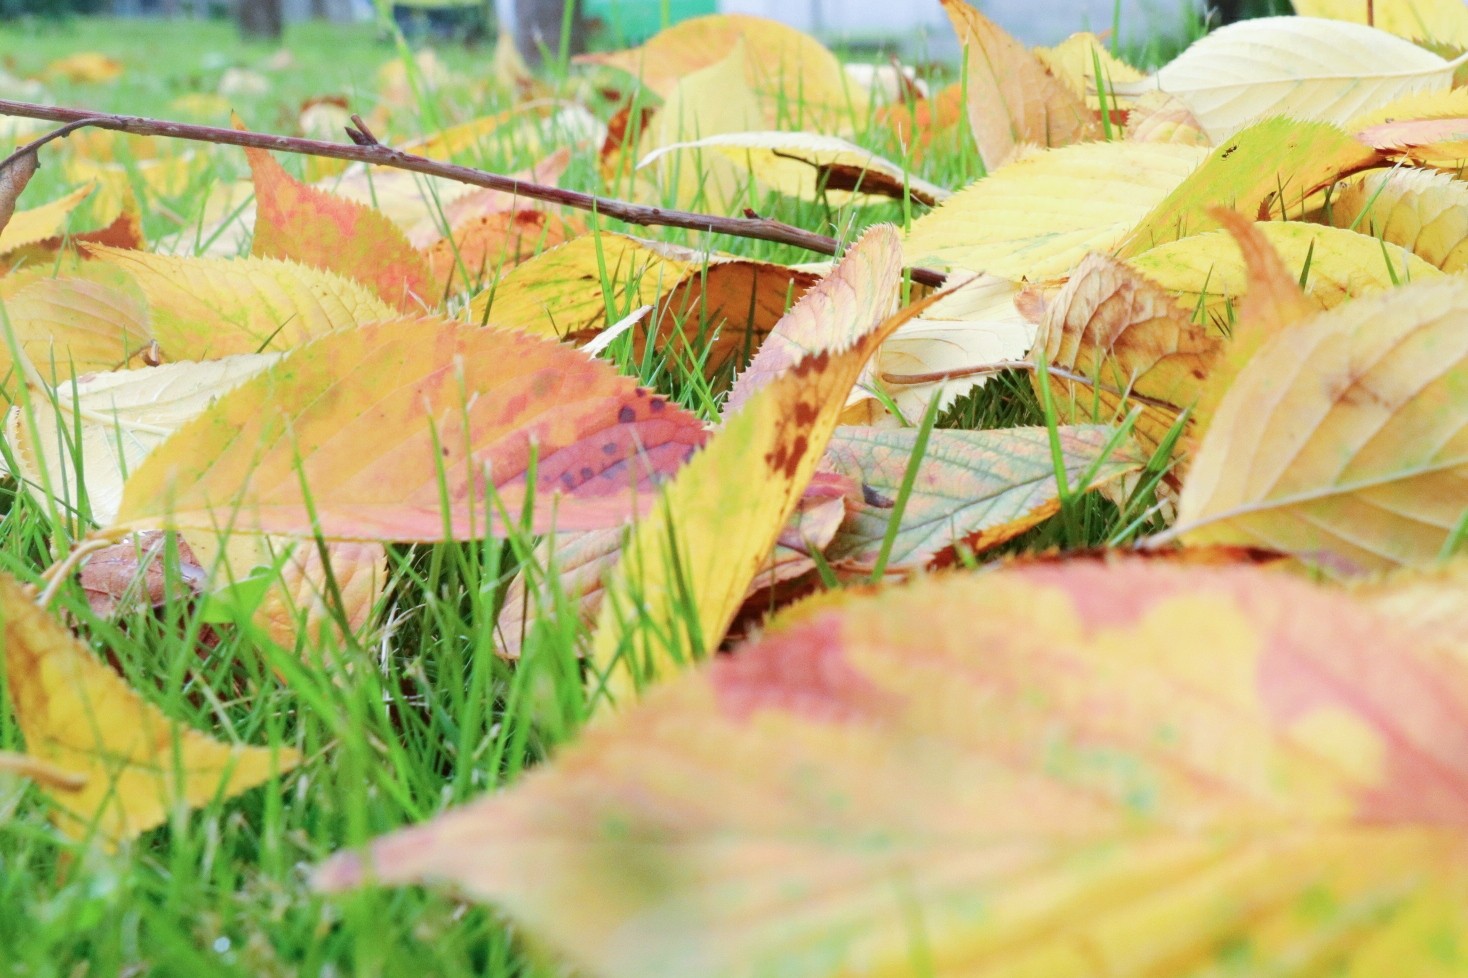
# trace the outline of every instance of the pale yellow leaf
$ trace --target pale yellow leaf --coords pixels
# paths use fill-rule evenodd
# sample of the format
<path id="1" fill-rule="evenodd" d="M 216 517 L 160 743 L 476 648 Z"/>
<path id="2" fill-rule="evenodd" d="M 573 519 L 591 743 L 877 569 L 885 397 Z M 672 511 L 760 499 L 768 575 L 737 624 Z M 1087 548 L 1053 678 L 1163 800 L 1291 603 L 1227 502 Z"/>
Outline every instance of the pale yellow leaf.
<path id="1" fill-rule="evenodd" d="M 1373 0 L 1369 7 L 1365 0 L 1294 0 L 1294 9 L 1302 16 L 1340 20 L 1360 24 L 1366 24 L 1369 8 L 1374 27 L 1411 40 L 1431 41 L 1468 49 L 1468 7 L 1460 0 Z"/>
<path id="2" fill-rule="evenodd" d="M 1192 146 L 1100 142 L 1044 151 L 1014 163 L 954 194 L 934 211 L 914 221 L 903 242 L 906 264 L 963 269 L 1034 282 L 1063 277 L 1088 251 L 1112 249 L 1202 163 L 1208 151 Z"/>
<path id="3" fill-rule="evenodd" d="M 1337 226 L 1350 226 L 1403 248 L 1446 272 L 1460 272 L 1468 267 L 1468 186 L 1446 174 L 1417 169 L 1403 169 L 1371 174 L 1346 184 L 1333 199 L 1329 220 Z"/>
<path id="4" fill-rule="evenodd" d="M 131 274 L 148 300 L 153 336 L 171 360 L 200 360 L 270 350 L 293 349 L 308 340 L 340 328 L 394 318 L 397 314 L 364 285 L 335 274 L 283 260 L 256 258 L 225 259 L 176 257 L 94 246 L 90 252 Z"/>
<path id="5" fill-rule="evenodd" d="M 72 212 L 93 192 L 94 186 L 89 184 L 77 188 L 64 196 L 33 208 L 16 212 L 10 216 L 0 232 L 0 256 L 62 233 Z"/>
<path id="6" fill-rule="evenodd" d="M 1301 17 L 1270 17 L 1239 21 L 1205 36 L 1143 82 L 1113 84 L 1115 93 L 1132 98 L 1154 88 L 1178 97 L 1187 104 L 1212 141 L 1221 142 L 1254 121 L 1269 115 L 1340 123 L 1411 92 L 1446 90 L 1451 86 L 1455 64 L 1387 32 L 1347 22 Z"/>

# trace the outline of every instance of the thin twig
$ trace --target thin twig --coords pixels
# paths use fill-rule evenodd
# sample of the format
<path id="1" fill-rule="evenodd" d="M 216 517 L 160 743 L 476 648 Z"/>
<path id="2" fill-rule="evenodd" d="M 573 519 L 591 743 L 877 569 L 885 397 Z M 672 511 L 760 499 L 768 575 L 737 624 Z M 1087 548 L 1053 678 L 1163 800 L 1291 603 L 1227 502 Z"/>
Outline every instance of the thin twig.
<path id="1" fill-rule="evenodd" d="M 22 146 L 0 161 L 0 173 L 17 160 L 35 151 L 49 142 L 68 135 L 74 131 L 92 124 L 90 117 L 83 119 L 78 119 L 49 132 L 33 141 Z"/>
<path id="2" fill-rule="evenodd" d="M 840 244 L 833 238 L 770 219 L 726 217 L 650 206 L 535 183 L 407 153 L 377 142 L 360 145 L 200 125 L 119 114 L 97 114 L 83 110 L 0 99 L 0 116 L 15 116 L 67 123 L 66 131 L 87 126 L 141 135 L 245 147 L 379 165 L 442 178 L 549 203 L 592 212 L 638 226 L 666 226 L 785 244 L 826 255 L 837 255 Z M 945 274 L 927 268 L 912 268 L 912 280 L 928 286 L 942 285 Z M 60 130 L 38 140 L 38 144 L 64 133 Z M 358 126 L 363 137 L 372 137 Z"/>

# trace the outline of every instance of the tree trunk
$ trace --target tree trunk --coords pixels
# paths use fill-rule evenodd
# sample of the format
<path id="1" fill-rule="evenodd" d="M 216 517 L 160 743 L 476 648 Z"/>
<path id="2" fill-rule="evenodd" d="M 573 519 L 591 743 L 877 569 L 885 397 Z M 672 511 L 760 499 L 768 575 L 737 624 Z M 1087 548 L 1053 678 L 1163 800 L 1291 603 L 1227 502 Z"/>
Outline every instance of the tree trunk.
<path id="1" fill-rule="evenodd" d="M 514 25 L 516 46 L 531 67 L 538 67 L 546 56 L 553 60 L 559 57 L 562 51 L 561 33 L 568 4 L 571 8 L 570 33 L 566 54 L 576 54 L 585 50 L 585 26 L 581 0 L 514 0 Z"/>
<path id="2" fill-rule="evenodd" d="M 283 33 L 283 17 L 282 0 L 237 0 L 237 16 L 239 29 L 242 36 L 252 40 L 279 41 Z"/>

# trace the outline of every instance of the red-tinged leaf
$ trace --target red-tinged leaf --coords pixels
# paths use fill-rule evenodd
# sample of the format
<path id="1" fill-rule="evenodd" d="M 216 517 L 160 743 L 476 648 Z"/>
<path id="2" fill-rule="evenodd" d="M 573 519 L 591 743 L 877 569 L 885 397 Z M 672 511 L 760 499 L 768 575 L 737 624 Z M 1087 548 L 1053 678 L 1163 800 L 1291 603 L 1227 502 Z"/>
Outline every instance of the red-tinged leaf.
<path id="1" fill-rule="evenodd" d="M 340 855 L 318 872 L 317 886 L 442 881 L 502 908 L 529 937 L 590 978 L 928 976 L 939 978 L 1197 978 L 1228 975 L 1388 975 L 1457 978 L 1468 964 L 1468 665 L 1409 624 L 1380 617 L 1345 595 L 1273 571 L 1115 560 L 1042 563 L 984 574 L 933 577 L 868 597 L 821 601 L 759 642 L 654 691 L 636 708 L 589 728 L 581 741 L 510 789 L 379 841 L 367 856 Z"/>
<path id="2" fill-rule="evenodd" d="M 575 350 L 534 337 L 437 318 L 370 324 L 316 338 L 227 394 L 156 449 L 126 482 L 117 526 L 255 530 L 283 535 L 393 541 L 481 538 L 501 523 L 499 504 L 515 519 L 533 496 L 532 532 L 599 528 L 620 523 L 653 499 L 652 484 L 678 468 L 705 436 L 698 419 Z M 537 481 L 526 485 L 532 461 Z"/>
<path id="3" fill-rule="evenodd" d="M 370 208 L 299 182 L 282 168 L 267 151 L 246 148 L 255 184 L 257 214 L 252 254 L 258 257 L 290 259 L 312 267 L 333 271 L 371 286 L 383 300 L 405 312 L 418 312 L 437 303 L 441 297 L 435 290 L 433 278 L 424 257 L 414 249 L 401 229 L 382 214 Z"/>

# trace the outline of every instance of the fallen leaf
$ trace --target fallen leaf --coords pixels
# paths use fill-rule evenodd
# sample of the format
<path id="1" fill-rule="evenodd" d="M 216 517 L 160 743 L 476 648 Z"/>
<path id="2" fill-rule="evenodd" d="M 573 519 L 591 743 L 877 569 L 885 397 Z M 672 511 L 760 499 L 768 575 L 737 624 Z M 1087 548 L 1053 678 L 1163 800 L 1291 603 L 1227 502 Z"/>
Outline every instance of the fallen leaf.
<path id="1" fill-rule="evenodd" d="M 1039 59 L 1012 36 L 964 0 L 942 0 L 964 51 L 963 73 L 967 82 L 967 116 L 985 169 L 991 173 L 1011 158 L 1018 145 L 1062 146 L 1101 138 L 1101 126 L 1083 99 L 1050 74 Z"/>
<path id="2" fill-rule="evenodd" d="M 16 294 L 0 302 L 8 333 L 43 381 L 53 384 L 93 371 L 118 369 L 152 339 L 143 305 L 123 290 L 79 278 L 59 278 L 43 277 L 19 290 Z M 8 341 L 0 347 L 0 375 L 15 371 L 14 382 L 20 382 L 23 371 L 14 367 Z M 12 400 L 15 396 L 13 387 L 7 384 Z"/>
<path id="3" fill-rule="evenodd" d="M 380 212 L 302 183 L 285 171 L 266 150 L 246 148 L 254 180 L 257 212 L 252 253 L 254 257 L 288 259 L 365 283 L 389 304 L 404 312 L 416 312 L 437 304 L 441 297 L 434 292 L 433 278 L 423 257 L 413 248 L 402 231 Z"/>
<path id="4" fill-rule="evenodd" d="M 1135 407 L 1141 407 L 1132 432 L 1149 453 L 1159 448 L 1184 411 L 1196 402 L 1224 344 L 1220 337 L 1192 321 L 1187 310 L 1149 277 L 1110 258 L 1096 254 L 1086 258 L 1042 314 L 1033 353 L 1035 359 L 1091 381 L 1084 385 L 1054 374 L 1048 376 L 1059 417 L 1114 424 Z"/>
<path id="5" fill-rule="evenodd" d="M 1160 91 L 1151 91 L 1140 96 L 1129 109 L 1124 134 L 1125 140 L 1137 142 L 1159 142 L 1198 146 L 1212 146 L 1211 141 L 1185 103 L 1176 97 Z"/>
<path id="6" fill-rule="evenodd" d="M 238 794 L 293 768 L 302 759 L 296 751 L 282 747 L 268 749 L 223 743 L 175 723 L 142 698 L 33 601 L 12 577 L 0 574 L 0 617 L 3 623 L 7 686 L 15 721 L 25 739 L 28 757 L 86 779 L 84 786 L 53 790 L 43 783 L 57 827 L 77 839 L 96 836 L 113 846 L 165 822 L 177 808 L 193 808 Z"/>
<path id="7" fill-rule="evenodd" d="M 66 770 L 26 755 L 0 750 L 0 774 L 19 776 L 35 782 L 52 791 L 67 792 L 82 790 L 86 783 L 86 775 Z"/>
<path id="8" fill-rule="evenodd" d="M 514 331 L 484 329 L 457 321 L 430 318 L 370 324 L 312 339 L 223 396 L 159 447 L 129 476 L 115 526 L 119 529 L 167 528 L 212 530 L 219 526 L 294 537 L 415 542 L 484 538 L 502 524 L 501 511 L 516 517 L 534 500 L 529 532 L 586 529 L 618 524 L 653 500 L 652 484 L 678 468 L 704 437 L 698 419 L 577 351 Z M 533 458 L 536 482 L 525 484 Z"/>
<path id="9" fill-rule="evenodd" d="M 1253 567 L 1185 567 L 1117 559 L 1026 565 L 994 573 L 945 575 L 821 605 L 760 641 L 654 690 L 643 703 L 601 723 L 515 786 L 326 862 L 313 879 L 318 888 L 438 882 L 499 906 L 526 935 L 580 973 L 601 978 L 883 975 L 1062 977 L 1227 974 L 1246 953 L 1248 974 L 1305 972 L 1318 961 L 1358 974 L 1396 973 L 1449 978 L 1467 968 L 1468 892 L 1463 879 L 1468 689 L 1462 661 L 1434 646 L 1432 635 L 1375 615 L 1339 593 Z"/>
<path id="10" fill-rule="evenodd" d="M 1060 510 L 1055 448 L 1058 444 L 1069 492 L 1086 492 L 1140 469 L 1146 461 L 1134 448 L 1124 447 L 1104 454 L 1114 430 L 1103 426 L 1059 426 L 1053 434 L 1045 428 L 1014 428 L 996 431 L 931 430 L 910 491 L 900 512 L 896 509 L 919 432 L 912 428 L 888 429 L 843 426 L 835 431 L 822 466 L 846 476 L 860 488 L 847 502 L 847 515 L 823 556 L 840 573 L 867 576 L 877 567 L 891 520 L 900 520 L 885 566 L 888 573 L 908 573 L 950 557 L 959 546 L 978 554 L 1006 542 Z"/>
<path id="11" fill-rule="evenodd" d="M 344 327 L 393 318 L 396 314 L 365 286 L 340 276 L 287 261 L 258 258 L 232 259 L 174 257 L 88 245 L 88 252 L 129 273 L 146 297 L 153 336 L 172 360 L 203 360 L 263 351 L 292 349 L 313 338 Z"/>
<path id="12" fill-rule="evenodd" d="M 37 154 L 33 150 L 12 161 L 0 171 L 0 240 L 3 240 L 5 229 L 14 213 L 18 197 L 22 193 L 39 166 Z"/>
<path id="13" fill-rule="evenodd" d="M 966 269 L 1016 280 L 1042 281 L 1063 276 L 1091 250 L 1110 251 L 1195 170 L 1207 154 L 1203 149 L 1188 146 L 1102 142 L 1052 149 L 1017 161 L 954 194 L 934 210 L 913 222 L 904 240 L 904 259 L 907 265 Z"/>
<path id="14" fill-rule="evenodd" d="M 77 188 L 61 198 L 33 208 L 9 214 L 0 235 L 0 256 L 6 255 L 22 247 L 36 243 L 59 234 L 65 229 L 70 215 L 93 191 L 93 186 L 88 185 Z"/>
<path id="15" fill-rule="evenodd" d="M 463 221 L 449 234 L 432 243 L 424 252 L 438 293 L 445 294 L 475 289 L 535 255 L 564 243 L 587 230 L 579 220 L 572 221 L 537 210 L 526 209 L 488 214 Z"/>
<path id="16" fill-rule="evenodd" d="M 869 316 L 847 320 L 847 332 L 833 335 L 765 384 L 729 417 L 707 446 L 674 478 L 649 516 L 635 526 L 609 582 L 593 636 L 590 659 L 611 704 L 624 704 L 645 682 L 714 653 L 811 479 L 840 416 L 849 391 L 873 351 L 900 323 L 923 309 L 919 302 L 884 320 L 879 294 Z M 894 275 L 902 262 L 896 231 L 889 225 L 876 225 L 854 244 L 831 277 L 859 289 L 872 268 Z"/>
<path id="17" fill-rule="evenodd" d="M 1255 227 L 1298 280 L 1303 279 L 1304 293 L 1316 308 L 1332 308 L 1352 298 L 1393 287 L 1400 283 L 1441 277 L 1437 268 L 1402 247 L 1383 248 L 1380 239 L 1346 229 L 1301 222 L 1258 221 Z M 1198 321 L 1226 333 L 1232 329 L 1233 302 L 1245 293 L 1246 268 L 1236 240 L 1226 230 L 1217 230 L 1166 243 L 1132 258 L 1127 263 L 1176 296 Z"/>
<path id="18" fill-rule="evenodd" d="M 1266 115 L 1340 123 L 1409 92 L 1447 90 L 1457 65 L 1388 32 L 1348 22 L 1298 17 L 1269 17 L 1238 21 L 1202 37 L 1150 77 L 1139 82 L 1113 83 L 1113 91 L 1124 97 L 1136 97 L 1149 90 L 1160 90 L 1184 100 L 1213 143 L 1221 142 Z"/>
<path id="19" fill-rule="evenodd" d="M 1468 267 L 1468 187 L 1446 174 L 1416 169 L 1403 169 L 1371 174 L 1346 184 L 1333 199 L 1330 222 L 1340 227 L 1352 227 L 1404 248 L 1445 272 L 1459 272 Z"/>
<path id="20" fill-rule="evenodd" d="M 469 319 L 583 343 L 595 337 L 608 322 L 608 314 L 654 305 L 649 328 L 638 328 L 633 349 L 639 359 L 650 339 L 663 354 L 707 375 L 723 375 L 729 366 L 742 364 L 805 289 L 817 282 L 815 275 L 771 263 L 709 253 L 612 233 L 584 235 L 516 267 L 470 304 Z"/>
<path id="21" fill-rule="evenodd" d="M 882 107 L 874 114 L 872 127 L 875 134 L 888 133 L 901 157 L 915 166 L 928 157 L 955 158 L 961 153 L 960 142 L 965 139 L 960 123 L 965 113 L 966 94 L 960 83 L 954 82 L 928 98 L 897 102 Z"/>
<path id="22" fill-rule="evenodd" d="M 929 208 L 949 196 L 949 192 L 906 171 L 901 166 L 838 137 L 806 132 L 732 132 L 664 146 L 650 153 L 637 164 L 645 168 L 671 153 L 712 149 L 743 169 L 756 184 L 784 195 L 812 199 L 823 199 L 840 208 L 858 199 L 875 196 L 902 199 L 908 196 Z"/>
<path id="23" fill-rule="evenodd" d="M 74 84 L 100 84 L 117 80 L 124 72 L 124 66 L 120 61 L 101 52 L 87 51 L 74 53 L 52 61 L 42 70 L 41 79 L 52 82 L 62 81 Z"/>
<path id="24" fill-rule="evenodd" d="M 1180 500 L 1175 534 L 1192 543 L 1248 543 L 1305 556 L 1326 556 L 1349 567 L 1374 570 L 1431 563 L 1463 516 L 1464 480 L 1468 478 L 1468 429 L 1463 392 L 1468 382 L 1468 334 L 1460 326 L 1468 301 L 1468 284 L 1448 277 L 1362 298 L 1299 322 L 1265 339 L 1228 385 L 1202 437 Z"/>
<path id="25" fill-rule="evenodd" d="M 94 373 L 58 384 L 54 389 L 31 386 L 27 395 L 7 412 L 4 431 L 16 463 L 15 474 L 32 493 L 52 499 L 63 511 L 77 514 L 96 525 L 107 526 L 115 522 L 127 476 L 178 429 L 210 407 L 221 396 L 278 361 L 280 354 L 246 354 L 202 362 L 177 362 L 134 370 Z"/>
<path id="26" fill-rule="evenodd" d="M 172 541 L 163 531 L 145 531 L 98 551 L 87 558 L 78 577 L 93 616 L 106 620 L 113 620 L 139 610 L 149 610 L 164 605 L 171 597 L 175 600 L 196 595 L 202 590 L 207 576 L 185 541 L 176 537 Z M 176 548 L 176 567 L 165 566 L 170 547 Z"/>
<path id="27" fill-rule="evenodd" d="M 1358 0 L 1294 0 L 1295 11 L 1302 16 L 1340 20 L 1365 25 L 1370 10 L 1372 26 L 1410 40 L 1440 42 L 1468 50 L 1468 8 L 1458 0 L 1374 0 L 1370 8 Z"/>
<path id="28" fill-rule="evenodd" d="M 1116 56 L 1102 38 L 1091 32 L 1077 32 L 1053 47 L 1035 47 L 1032 52 L 1048 73 L 1065 85 L 1067 89 L 1078 97 L 1086 99 L 1086 104 L 1093 110 L 1101 109 L 1098 89 L 1105 87 L 1108 108 L 1115 108 L 1117 102 L 1109 95 L 1112 82 L 1140 81 L 1144 74 Z M 1096 82 L 1096 68 L 1098 61 L 1101 69 L 1101 87 Z"/>
<path id="29" fill-rule="evenodd" d="M 684 19 L 660 32 L 639 47 L 621 51 L 580 55 L 576 61 L 618 68 L 636 77 L 646 86 L 667 101 L 680 81 L 725 59 L 731 50 L 742 45 L 748 52 L 742 69 L 751 85 L 772 99 L 784 98 L 783 93 L 799 92 L 803 103 L 812 108 L 845 109 L 848 101 L 847 81 L 838 59 L 814 38 L 776 20 L 739 14 L 722 14 Z"/>
<path id="30" fill-rule="evenodd" d="M 1159 244 L 1218 228 L 1220 223 L 1209 215 L 1210 208 L 1223 207 L 1257 219 L 1302 217 L 1324 199 L 1324 192 L 1340 179 L 1381 163 L 1380 156 L 1335 126 L 1280 118 L 1267 120 L 1246 129 L 1213 150 L 1202 163 L 1136 224 L 1116 251 L 1120 257 L 1132 257 Z M 1165 143 L 1136 145 L 1161 149 Z"/>

